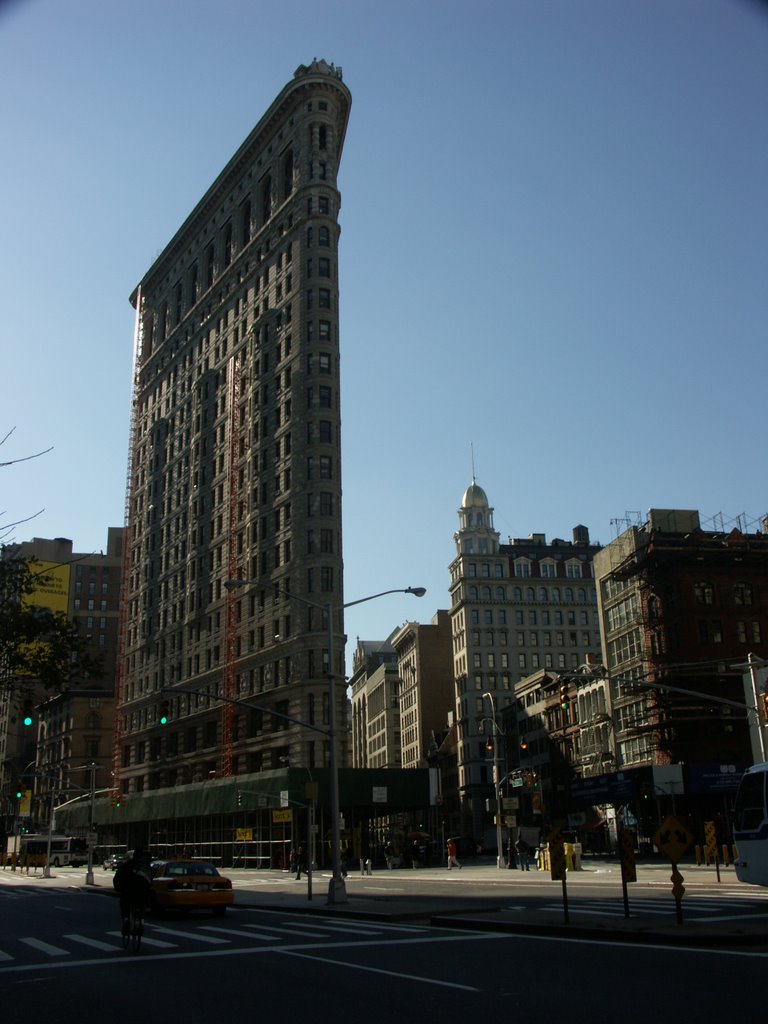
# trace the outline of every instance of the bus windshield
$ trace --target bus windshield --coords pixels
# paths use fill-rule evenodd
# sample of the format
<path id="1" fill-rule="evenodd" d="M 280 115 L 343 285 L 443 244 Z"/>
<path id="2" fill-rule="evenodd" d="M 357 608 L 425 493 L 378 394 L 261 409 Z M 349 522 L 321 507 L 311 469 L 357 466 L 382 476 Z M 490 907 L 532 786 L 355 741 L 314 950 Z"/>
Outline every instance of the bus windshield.
<path id="1" fill-rule="evenodd" d="M 765 815 L 765 785 L 768 772 L 746 772 L 742 779 L 736 799 L 734 810 L 734 828 L 736 832 L 754 832 L 758 830 L 763 822 Z"/>

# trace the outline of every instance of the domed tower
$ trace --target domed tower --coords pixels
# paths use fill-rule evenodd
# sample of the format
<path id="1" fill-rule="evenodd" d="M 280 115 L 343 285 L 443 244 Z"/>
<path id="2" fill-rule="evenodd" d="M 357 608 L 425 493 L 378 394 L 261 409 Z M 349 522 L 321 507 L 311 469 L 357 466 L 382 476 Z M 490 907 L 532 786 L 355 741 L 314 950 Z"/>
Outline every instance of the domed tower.
<path id="1" fill-rule="evenodd" d="M 499 534 L 493 527 L 493 509 L 489 505 L 487 496 L 483 488 L 479 486 L 474 479 L 463 495 L 461 507 L 458 512 L 460 523 L 459 530 L 454 536 L 457 556 L 463 554 L 499 554 Z"/>

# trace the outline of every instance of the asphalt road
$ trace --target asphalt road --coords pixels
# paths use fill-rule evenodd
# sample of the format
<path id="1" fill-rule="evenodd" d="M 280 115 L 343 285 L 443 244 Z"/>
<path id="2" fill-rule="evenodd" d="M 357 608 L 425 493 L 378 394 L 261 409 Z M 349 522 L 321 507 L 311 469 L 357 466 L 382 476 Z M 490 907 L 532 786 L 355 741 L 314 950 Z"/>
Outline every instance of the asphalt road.
<path id="1" fill-rule="evenodd" d="M 627 1022 L 674 1022 L 761 1017 L 767 953 L 745 950 L 712 950 L 628 945 L 614 939 L 601 942 L 433 927 L 429 924 L 338 919 L 285 910 L 237 905 L 222 920 L 205 913 L 148 920 L 141 952 L 136 956 L 122 951 L 117 906 L 107 887 L 84 892 L 80 870 L 43 884 L 17 877 L 0 884 L 0 1011 L 4 1024 L 43 1020 L 48 1024 L 114 1024 L 183 1020 L 185 1024 L 212 1024 L 240 1017 L 298 1017 L 315 1022 L 363 1019 L 368 1024 L 387 1024 L 440 1016 L 522 1020 L 536 1016 Z M 424 877 L 349 878 L 351 898 L 374 879 L 384 888 L 475 886 L 472 882 L 438 878 L 431 883 Z M 525 890 L 547 892 L 546 880 L 521 877 L 512 882 L 477 878 L 482 887 L 512 886 L 503 899 Z M 274 875 L 255 882 L 273 892 L 303 885 Z M 578 896 L 601 887 L 610 895 L 613 881 L 590 879 Z M 747 902 L 761 896 L 748 888 L 741 893 Z M 249 881 L 238 876 L 238 888 Z"/>

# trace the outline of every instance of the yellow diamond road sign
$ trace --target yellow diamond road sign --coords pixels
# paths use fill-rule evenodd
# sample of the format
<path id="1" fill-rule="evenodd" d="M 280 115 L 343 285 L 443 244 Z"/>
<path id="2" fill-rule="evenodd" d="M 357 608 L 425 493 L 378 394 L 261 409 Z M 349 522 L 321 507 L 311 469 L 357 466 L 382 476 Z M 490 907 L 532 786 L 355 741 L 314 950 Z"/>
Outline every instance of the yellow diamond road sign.
<path id="1" fill-rule="evenodd" d="M 676 864 L 691 845 L 693 841 L 693 837 L 686 827 L 673 816 L 669 816 L 664 821 L 657 832 L 653 837 L 653 841 L 662 854 L 669 858 L 671 862 Z"/>

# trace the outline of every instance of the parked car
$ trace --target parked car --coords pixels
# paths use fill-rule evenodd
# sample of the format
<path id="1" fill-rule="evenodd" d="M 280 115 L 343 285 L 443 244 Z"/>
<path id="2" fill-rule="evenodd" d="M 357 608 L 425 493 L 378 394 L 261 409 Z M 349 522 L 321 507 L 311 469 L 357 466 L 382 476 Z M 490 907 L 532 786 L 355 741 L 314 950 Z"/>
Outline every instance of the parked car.
<path id="1" fill-rule="evenodd" d="M 202 909 L 210 909 L 215 915 L 222 915 L 235 900 L 231 880 L 221 875 L 212 863 L 201 861 L 169 861 L 156 861 L 152 863 L 151 906 L 154 911 Z"/>

